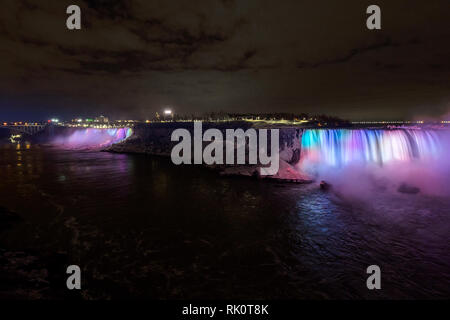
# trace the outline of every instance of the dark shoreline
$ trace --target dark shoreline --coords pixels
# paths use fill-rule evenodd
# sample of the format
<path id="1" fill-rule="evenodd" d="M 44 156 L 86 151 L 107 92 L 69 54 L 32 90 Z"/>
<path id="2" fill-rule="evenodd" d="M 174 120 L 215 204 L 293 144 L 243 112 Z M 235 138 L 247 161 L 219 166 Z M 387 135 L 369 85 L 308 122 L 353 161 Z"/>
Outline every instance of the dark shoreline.
<path id="1" fill-rule="evenodd" d="M 0 241 L 0 299 L 15 300 L 34 300 L 39 299 L 52 300 L 72 298 L 80 298 L 79 293 L 70 291 L 65 288 L 65 269 L 68 265 L 68 256 L 65 252 L 51 253 L 42 252 L 38 249 L 8 250 Z M 0 240 L 4 232 L 14 228 L 19 224 L 25 222 L 21 215 L 0 205 Z"/>

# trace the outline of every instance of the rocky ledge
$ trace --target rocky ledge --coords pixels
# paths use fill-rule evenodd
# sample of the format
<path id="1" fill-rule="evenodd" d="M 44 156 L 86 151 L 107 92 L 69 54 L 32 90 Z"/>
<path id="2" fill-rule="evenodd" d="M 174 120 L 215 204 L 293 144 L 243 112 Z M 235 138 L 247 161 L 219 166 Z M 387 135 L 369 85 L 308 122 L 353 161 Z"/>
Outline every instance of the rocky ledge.
<path id="1" fill-rule="evenodd" d="M 278 174 L 268 176 L 263 176 L 260 174 L 262 166 L 258 165 L 221 165 L 207 166 L 210 168 L 218 171 L 221 175 L 228 176 L 246 176 L 295 183 L 307 183 L 312 182 L 313 178 L 302 172 L 297 167 L 300 158 L 301 146 L 300 142 L 302 133 L 302 130 L 297 128 L 281 128 L 279 131 L 279 153 L 280 157 Z M 175 128 L 173 124 L 155 124 L 154 126 L 150 125 L 142 125 L 135 127 L 133 135 L 128 139 L 104 149 L 104 151 L 120 153 L 134 153 L 170 157 L 171 151 L 173 147 L 176 143 L 170 140 L 172 132 Z M 239 123 L 231 126 L 231 128 L 236 128 L 248 129 L 248 124 Z M 187 131 L 192 129 L 189 124 L 185 124 Z M 206 130 L 209 124 L 204 125 Z M 217 124 L 210 124 L 212 126 Z"/>

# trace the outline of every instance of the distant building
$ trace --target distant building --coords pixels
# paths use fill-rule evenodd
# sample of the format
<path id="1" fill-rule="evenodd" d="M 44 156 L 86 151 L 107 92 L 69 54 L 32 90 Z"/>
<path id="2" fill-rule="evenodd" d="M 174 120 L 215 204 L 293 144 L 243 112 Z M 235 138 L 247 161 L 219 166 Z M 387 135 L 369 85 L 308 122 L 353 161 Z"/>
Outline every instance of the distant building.
<path id="1" fill-rule="evenodd" d="M 101 123 L 109 123 L 109 119 L 106 117 L 102 115 L 99 115 L 101 116 L 95 118 L 94 121 L 94 122 Z"/>

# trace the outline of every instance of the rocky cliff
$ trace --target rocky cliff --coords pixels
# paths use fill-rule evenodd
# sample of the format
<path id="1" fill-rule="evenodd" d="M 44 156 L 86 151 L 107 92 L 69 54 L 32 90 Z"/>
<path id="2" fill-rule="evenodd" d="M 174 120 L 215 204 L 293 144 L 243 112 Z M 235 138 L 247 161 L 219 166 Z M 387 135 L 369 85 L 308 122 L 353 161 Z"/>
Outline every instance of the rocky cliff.
<path id="1" fill-rule="evenodd" d="M 123 153 L 136 153 L 153 155 L 170 157 L 172 148 L 179 142 L 172 142 L 171 137 L 172 133 L 175 129 L 182 128 L 187 129 L 194 137 L 194 127 L 193 123 L 164 123 L 142 124 L 136 125 L 133 130 L 133 135 L 126 140 L 108 147 L 105 151 Z M 268 129 L 279 129 L 279 170 L 277 174 L 270 176 L 264 176 L 264 178 L 284 180 L 294 182 L 308 182 L 312 179 L 301 172 L 296 166 L 300 159 L 302 129 L 289 127 L 283 128 L 266 128 Z M 223 175 L 232 175 L 259 176 L 261 165 L 213 165 L 208 167 L 216 169 Z M 208 123 L 203 122 L 203 132 L 210 128 L 218 129 L 225 135 L 225 129 L 243 129 L 244 131 L 252 127 L 252 123 L 244 122 Z M 206 146 L 210 143 L 205 141 L 202 145 Z M 248 147 L 246 150 L 246 159 L 248 159 Z M 265 129 L 259 127 L 254 129 Z M 270 144 L 270 133 L 269 136 L 269 146 Z"/>

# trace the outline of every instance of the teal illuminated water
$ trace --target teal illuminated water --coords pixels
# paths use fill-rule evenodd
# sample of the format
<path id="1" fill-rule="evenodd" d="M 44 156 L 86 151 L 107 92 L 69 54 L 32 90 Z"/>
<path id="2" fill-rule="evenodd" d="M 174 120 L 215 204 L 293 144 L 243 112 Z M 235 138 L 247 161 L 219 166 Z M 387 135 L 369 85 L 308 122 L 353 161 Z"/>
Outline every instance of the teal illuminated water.
<path id="1" fill-rule="evenodd" d="M 395 161 L 399 161 L 410 162 L 416 160 L 420 160 L 425 161 L 434 159 L 438 159 L 443 156 L 442 133 L 432 130 L 408 129 L 386 130 L 352 129 L 313 129 L 305 131 L 302 137 L 302 161 L 318 162 L 322 165 L 336 166 L 338 167 L 347 165 L 356 162 L 384 164 Z"/>

